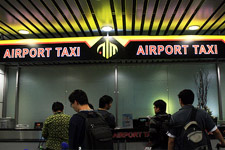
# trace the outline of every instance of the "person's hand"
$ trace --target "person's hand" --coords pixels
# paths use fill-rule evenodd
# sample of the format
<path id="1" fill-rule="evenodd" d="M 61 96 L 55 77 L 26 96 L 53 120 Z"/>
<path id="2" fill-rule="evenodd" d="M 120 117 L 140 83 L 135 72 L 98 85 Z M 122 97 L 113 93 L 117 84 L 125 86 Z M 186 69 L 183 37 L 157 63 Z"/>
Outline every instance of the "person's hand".
<path id="1" fill-rule="evenodd" d="M 221 148 L 225 148 L 225 145 L 224 145 L 220 143 L 219 142 L 216 146 L 216 147 L 218 150 L 221 146 Z"/>
<path id="2" fill-rule="evenodd" d="M 220 144 L 219 145 L 219 146 L 225 148 L 225 140 L 223 140 L 222 144 L 221 142 L 216 145 Z"/>
<path id="3" fill-rule="evenodd" d="M 208 132 L 208 135 L 213 135 L 213 133 L 212 132 Z"/>

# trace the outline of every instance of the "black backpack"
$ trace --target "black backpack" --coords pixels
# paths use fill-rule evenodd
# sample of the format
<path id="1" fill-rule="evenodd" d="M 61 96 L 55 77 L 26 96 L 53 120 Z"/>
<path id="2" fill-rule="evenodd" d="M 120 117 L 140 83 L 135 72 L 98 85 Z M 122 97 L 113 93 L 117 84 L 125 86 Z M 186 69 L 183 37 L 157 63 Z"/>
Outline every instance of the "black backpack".
<path id="1" fill-rule="evenodd" d="M 168 145 L 168 137 L 167 132 L 169 131 L 170 125 L 170 121 L 171 115 L 169 114 L 166 115 L 168 116 L 162 116 L 158 119 L 160 119 L 159 130 L 160 139 L 161 143 L 166 143 L 164 144 Z"/>
<path id="2" fill-rule="evenodd" d="M 168 135 L 166 134 L 168 131 L 170 127 L 170 121 L 171 115 L 169 114 L 161 114 L 155 117 L 157 118 L 154 119 L 156 123 L 157 133 L 158 134 L 157 137 L 154 137 L 158 140 L 157 141 L 155 146 L 153 144 L 153 147 L 158 147 L 167 148 L 168 146 Z"/>
<path id="3" fill-rule="evenodd" d="M 212 149 L 210 144 L 209 142 L 209 138 L 206 132 L 202 129 L 201 128 L 198 124 L 195 118 L 196 118 L 197 109 L 193 107 L 191 112 L 191 116 L 190 121 L 189 121 L 182 127 L 181 134 L 180 138 L 181 136 L 180 142 L 181 140 L 181 145 L 180 149 L 185 150 L 210 150 Z"/>
<path id="4" fill-rule="evenodd" d="M 78 115 L 83 116 L 81 117 L 85 118 L 85 134 L 84 143 L 82 149 L 87 150 L 113 150 L 113 146 L 112 133 L 111 129 L 106 122 L 102 116 L 102 115 L 97 112 L 93 111 L 91 111 L 87 113 L 81 112 L 79 112 Z"/>
<path id="5" fill-rule="evenodd" d="M 150 123 L 150 129 L 152 128 L 152 132 L 150 131 L 150 135 L 151 147 L 157 149 L 155 148 L 160 148 L 167 149 L 168 145 L 168 137 L 166 133 L 168 132 L 170 125 L 170 121 L 171 115 L 169 114 L 160 114 L 152 118 L 152 123 Z"/>

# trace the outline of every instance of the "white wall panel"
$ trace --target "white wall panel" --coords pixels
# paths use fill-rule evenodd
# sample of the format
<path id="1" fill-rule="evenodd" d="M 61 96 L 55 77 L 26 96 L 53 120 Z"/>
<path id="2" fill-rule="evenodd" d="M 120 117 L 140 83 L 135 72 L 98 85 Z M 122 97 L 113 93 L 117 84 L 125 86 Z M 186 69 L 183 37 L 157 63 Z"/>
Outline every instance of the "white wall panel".
<path id="1" fill-rule="evenodd" d="M 3 102 L 3 94 L 4 80 L 4 75 L 0 74 L 0 102 Z"/>
<path id="2" fill-rule="evenodd" d="M 2 113 L 3 103 L 0 103 L 0 118 L 2 118 Z"/>
<path id="3" fill-rule="evenodd" d="M 3 94 L 4 80 L 4 66 L 0 65 L 0 117 L 2 117 L 2 110 L 3 102 L 2 104 L 3 100 Z"/>
<path id="4" fill-rule="evenodd" d="M 0 74 L 4 74 L 4 66 L 0 65 Z"/>

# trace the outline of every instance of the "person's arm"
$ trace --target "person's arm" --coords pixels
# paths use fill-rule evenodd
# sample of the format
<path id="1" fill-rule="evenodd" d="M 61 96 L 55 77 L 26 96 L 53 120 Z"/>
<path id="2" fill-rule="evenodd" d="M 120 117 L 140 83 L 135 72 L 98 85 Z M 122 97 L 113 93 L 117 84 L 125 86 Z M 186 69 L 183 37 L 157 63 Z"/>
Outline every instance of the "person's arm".
<path id="1" fill-rule="evenodd" d="M 115 118 L 111 113 L 110 126 L 113 130 L 116 126 L 116 123 Z"/>
<path id="2" fill-rule="evenodd" d="M 43 136 L 46 140 L 48 137 L 48 132 L 47 121 L 45 121 L 42 129 L 42 138 Z"/>
<path id="3" fill-rule="evenodd" d="M 82 147 L 83 145 L 85 134 L 85 119 L 79 115 L 78 114 L 74 115 L 70 120 L 69 127 L 69 148 L 73 150 L 79 150 L 79 147 Z"/>
<path id="4" fill-rule="evenodd" d="M 220 131 L 217 127 L 212 119 L 213 118 L 209 116 L 208 113 L 205 112 L 206 116 L 205 118 L 205 122 L 207 122 L 206 125 L 206 129 L 207 131 L 212 132 L 212 133 L 215 137 L 217 139 L 222 143 L 219 143 L 223 146 L 225 146 L 225 142 L 223 137 Z"/>
<path id="5" fill-rule="evenodd" d="M 157 129 L 157 125 L 155 120 L 154 117 L 150 119 L 149 124 L 149 132 L 150 136 L 149 134 L 149 139 L 151 142 L 155 141 L 157 136 L 158 136 L 157 133 L 158 135 Z"/>
<path id="6" fill-rule="evenodd" d="M 172 115 L 170 119 L 170 125 L 168 133 L 167 131 L 168 139 L 168 150 L 174 150 L 175 148 L 175 141 L 176 135 L 180 135 L 178 131 L 180 131 L 180 129 L 177 124 L 176 125 L 173 117 Z"/>
<path id="7" fill-rule="evenodd" d="M 74 122 L 74 118 L 73 116 L 70 120 L 69 125 L 69 148 L 72 149 L 76 149 L 77 148 L 78 150 L 78 146 L 75 146 L 75 142 L 76 144 L 78 143 L 74 140 L 76 140 L 76 124 Z"/>
<path id="8" fill-rule="evenodd" d="M 213 136 L 214 134 L 215 138 L 219 140 L 221 145 L 224 146 L 225 146 L 225 141 L 221 133 L 218 128 L 214 131 L 213 132 Z"/>
<path id="9" fill-rule="evenodd" d="M 105 112 L 107 113 L 103 115 L 103 117 L 108 124 L 110 128 L 114 129 L 116 127 L 116 123 L 114 115 L 108 112 Z"/>
<path id="10" fill-rule="evenodd" d="M 168 142 L 168 150 L 174 150 L 174 144 L 175 138 L 169 137 Z"/>

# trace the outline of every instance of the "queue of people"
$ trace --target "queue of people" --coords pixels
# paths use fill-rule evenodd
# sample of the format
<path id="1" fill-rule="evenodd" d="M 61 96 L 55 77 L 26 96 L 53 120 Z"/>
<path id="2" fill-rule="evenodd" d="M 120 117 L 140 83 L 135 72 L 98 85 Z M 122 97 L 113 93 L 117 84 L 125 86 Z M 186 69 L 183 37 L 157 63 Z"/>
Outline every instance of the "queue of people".
<path id="1" fill-rule="evenodd" d="M 61 150 L 61 142 L 67 142 L 70 150 L 104 149 L 113 150 L 112 133 L 112 129 L 114 129 L 116 125 L 115 118 L 112 114 L 108 112 L 111 106 L 113 101 L 112 97 L 105 95 L 99 99 L 99 109 L 94 110 L 88 100 L 86 93 L 81 90 L 75 90 L 69 95 L 69 99 L 71 106 L 77 113 L 70 117 L 69 115 L 63 114 L 63 104 L 59 102 L 55 102 L 52 106 L 52 108 L 54 115 L 48 117 L 44 124 L 42 135 L 47 141 L 46 146 L 48 150 Z M 153 150 L 195 150 L 212 150 L 212 148 L 208 134 L 208 133 L 212 133 L 220 142 L 221 147 L 225 147 L 225 141 L 221 133 L 212 119 L 206 112 L 200 109 L 197 109 L 192 105 L 194 101 L 194 94 L 190 89 L 185 89 L 178 94 L 179 103 L 182 108 L 172 115 L 166 113 L 166 102 L 162 100 L 157 100 L 153 103 L 155 115 L 150 118 L 149 129 L 149 146 Z"/>

